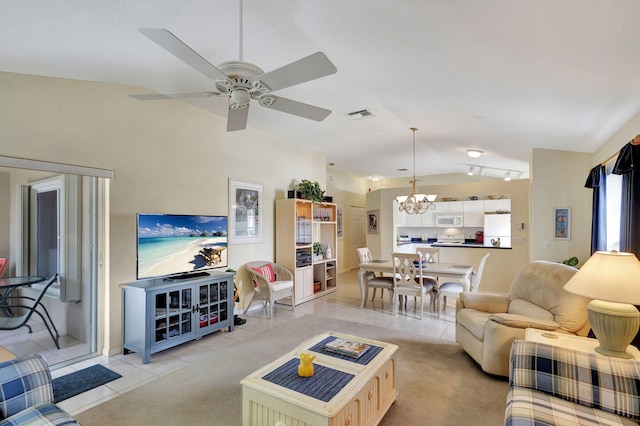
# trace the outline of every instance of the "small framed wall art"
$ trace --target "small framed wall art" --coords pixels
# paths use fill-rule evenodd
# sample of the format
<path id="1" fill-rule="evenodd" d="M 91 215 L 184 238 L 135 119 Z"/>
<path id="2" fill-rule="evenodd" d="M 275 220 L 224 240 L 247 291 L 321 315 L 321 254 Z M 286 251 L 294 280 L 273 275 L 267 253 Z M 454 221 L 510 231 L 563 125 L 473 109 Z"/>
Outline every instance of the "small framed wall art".
<path id="1" fill-rule="evenodd" d="M 248 243 L 263 243 L 262 222 L 262 185 L 254 183 L 243 182 L 233 179 L 229 179 L 229 242 L 237 244 Z"/>
<path id="2" fill-rule="evenodd" d="M 378 210 L 367 211 L 368 225 L 367 232 L 371 234 L 377 234 L 378 232 Z"/>
<path id="3" fill-rule="evenodd" d="M 554 208 L 554 239 L 563 240 L 570 240 L 571 220 L 571 209 L 567 207 L 562 207 L 560 208 Z"/>

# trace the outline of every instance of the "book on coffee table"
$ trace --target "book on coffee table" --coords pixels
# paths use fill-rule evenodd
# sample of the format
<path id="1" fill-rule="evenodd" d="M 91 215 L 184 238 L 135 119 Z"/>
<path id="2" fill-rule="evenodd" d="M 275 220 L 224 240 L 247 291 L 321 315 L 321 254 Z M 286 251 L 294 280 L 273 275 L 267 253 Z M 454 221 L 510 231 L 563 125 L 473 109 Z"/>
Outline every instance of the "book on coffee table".
<path id="1" fill-rule="evenodd" d="M 356 341 L 343 338 L 337 338 L 332 341 L 325 344 L 324 348 L 328 351 L 347 356 L 354 358 L 358 358 L 362 355 L 369 349 L 370 345 L 365 343 Z"/>

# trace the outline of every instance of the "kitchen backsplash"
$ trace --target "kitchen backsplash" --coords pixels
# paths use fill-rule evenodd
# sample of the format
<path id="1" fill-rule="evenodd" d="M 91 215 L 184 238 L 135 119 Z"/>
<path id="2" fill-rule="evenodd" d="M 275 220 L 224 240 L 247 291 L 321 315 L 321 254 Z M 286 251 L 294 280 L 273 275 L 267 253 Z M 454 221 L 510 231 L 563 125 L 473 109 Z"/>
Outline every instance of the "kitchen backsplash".
<path id="1" fill-rule="evenodd" d="M 476 231 L 482 231 L 483 227 L 471 227 L 453 228 L 419 227 L 397 227 L 397 234 L 399 239 L 401 235 L 406 235 L 410 238 L 419 238 L 423 240 L 433 239 L 437 238 L 437 234 L 464 234 L 466 239 L 475 239 Z"/>

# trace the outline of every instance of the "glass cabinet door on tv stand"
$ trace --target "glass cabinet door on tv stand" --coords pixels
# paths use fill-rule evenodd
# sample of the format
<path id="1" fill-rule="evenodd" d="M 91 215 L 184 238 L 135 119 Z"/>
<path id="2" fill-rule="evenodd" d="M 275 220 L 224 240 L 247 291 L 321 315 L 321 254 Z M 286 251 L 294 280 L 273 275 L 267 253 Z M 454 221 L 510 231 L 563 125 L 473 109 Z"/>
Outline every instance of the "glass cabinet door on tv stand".
<path id="1" fill-rule="evenodd" d="M 148 363 L 152 354 L 195 339 L 227 327 L 229 331 L 233 331 L 233 273 L 210 271 L 206 277 L 176 280 L 163 278 L 147 279 L 121 285 L 123 289 L 124 311 L 124 336 L 123 353 L 136 352 L 142 355 L 143 363 Z"/>
<path id="2" fill-rule="evenodd" d="M 220 282 L 206 283 L 198 285 L 199 302 L 198 305 L 198 318 L 196 334 L 206 333 L 210 329 L 217 328 L 218 322 L 226 322 L 229 318 L 229 312 L 227 303 L 229 294 L 229 286 L 234 284 L 225 280 Z"/>
<path id="3" fill-rule="evenodd" d="M 191 287 L 173 290 L 168 292 L 156 292 L 154 296 L 155 302 L 155 324 L 154 343 L 158 344 L 181 335 L 193 333 L 192 320 L 192 295 L 193 291 Z"/>

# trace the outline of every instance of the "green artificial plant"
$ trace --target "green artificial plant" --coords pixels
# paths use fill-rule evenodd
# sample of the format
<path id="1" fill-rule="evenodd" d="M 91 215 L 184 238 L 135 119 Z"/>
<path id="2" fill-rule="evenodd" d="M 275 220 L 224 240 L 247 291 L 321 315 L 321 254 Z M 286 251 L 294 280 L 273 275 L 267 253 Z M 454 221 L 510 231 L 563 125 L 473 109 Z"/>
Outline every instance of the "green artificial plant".
<path id="1" fill-rule="evenodd" d="M 305 199 L 309 200 L 313 202 L 319 203 L 323 202 L 323 196 L 324 192 L 317 181 L 312 182 L 308 180 L 303 179 L 298 186 L 297 190 L 301 195 Z"/>
<path id="2" fill-rule="evenodd" d="M 313 245 L 313 250 L 314 254 L 319 255 L 324 255 L 326 251 L 326 250 L 325 246 L 321 243 L 319 242 L 315 242 Z"/>

